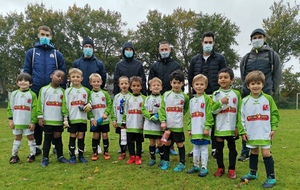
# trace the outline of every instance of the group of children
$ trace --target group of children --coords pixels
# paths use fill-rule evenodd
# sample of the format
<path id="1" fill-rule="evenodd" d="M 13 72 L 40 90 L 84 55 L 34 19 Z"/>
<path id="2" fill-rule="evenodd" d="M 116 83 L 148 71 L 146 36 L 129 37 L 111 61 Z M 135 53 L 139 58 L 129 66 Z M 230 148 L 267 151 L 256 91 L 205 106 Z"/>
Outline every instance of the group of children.
<path id="1" fill-rule="evenodd" d="M 35 158 L 35 145 L 33 137 L 33 129 L 37 121 L 42 126 L 45 133 L 43 152 L 42 166 L 47 166 L 50 147 L 52 142 L 57 150 L 58 162 L 76 164 L 75 145 L 77 137 L 78 160 L 83 163 L 87 162 L 84 156 L 84 139 L 87 128 L 87 120 L 90 120 L 90 132 L 93 132 L 92 146 L 93 152 L 92 161 L 98 160 L 98 146 L 100 142 L 100 133 L 102 133 L 105 159 L 111 159 L 108 153 L 109 143 L 108 136 L 110 119 L 119 136 L 121 153 L 118 159 L 123 161 L 126 157 L 126 148 L 130 154 L 127 164 L 142 164 L 141 154 L 144 138 L 148 138 L 150 142 L 149 148 L 150 158 L 148 165 L 152 166 L 156 164 L 155 152 L 157 147 L 160 157 L 159 167 L 163 170 L 167 170 L 170 166 L 170 147 L 172 142 L 177 144 L 179 155 L 179 162 L 174 169 L 175 173 L 185 170 L 185 153 L 184 116 L 188 111 L 188 135 L 193 146 L 193 166 L 186 173 L 197 173 L 201 177 L 205 177 L 208 173 L 207 167 L 211 128 L 215 127 L 215 133 L 217 144 L 217 152 L 216 157 L 218 169 L 213 176 L 220 177 L 226 172 L 223 158 L 224 140 L 226 140 L 229 151 L 229 164 L 227 176 L 232 179 L 236 178 L 235 166 L 237 153 L 235 142 L 240 135 L 247 142 L 247 146 L 251 148 L 250 163 L 250 173 L 242 177 L 242 181 L 257 179 L 257 171 L 259 147 L 261 147 L 267 175 L 267 179 L 263 186 L 272 187 L 276 182 L 274 170 L 274 162 L 270 152 L 271 142 L 278 126 L 279 116 L 277 107 L 272 97 L 261 92 L 266 78 L 260 71 L 253 71 L 246 76 L 246 86 L 252 91 L 250 95 L 242 99 L 239 92 L 231 88 L 234 77 L 233 71 L 229 68 L 221 69 L 218 75 L 219 90 L 215 91 L 211 98 L 204 92 L 208 84 L 207 78 L 202 73 L 193 78 L 193 88 L 197 94 L 191 99 L 181 90 L 184 84 L 184 73 L 179 70 L 173 72 L 170 76 L 170 82 L 172 89 L 161 95 L 162 81 L 155 77 L 149 81 L 149 88 L 151 92 L 147 97 L 141 94 L 142 84 L 142 79 L 136 75 L 129 79 L 124 76 L 119 78 L 120 93 L 115 95 L 112 103 L 109 93 L 101 89 L 102 80 L 100 75 L 92 74 L 89 79 L 93 88 L 91 91 L 81 85 L 82 77 L 82 72 L 75 68 L 71 68 L 68 75 L 72 85 L 64 91 L 60 86 L 65 76 L 61 70 L 55 70 L 51 76 L 53 82 L 41 89 L 38 98 L 29 88 L 33 82 L 30 75 L 23 73 L 18 76 L 17 85 L 21 88 L 13 92 L 8 107 L 9 125 L 13 130 L 15 137 L 10 163 L 15 163 L 19 161 L 18 153 L 23 132 L 27 137 L 30 148 L 29 162 L 33 162 Z M 63 157 L 61 135 L 65 126 L 70 134 L 69 143 L 70 161 Z M 164 142 L 160 141 L 164 132 L 169 134 Z"/>

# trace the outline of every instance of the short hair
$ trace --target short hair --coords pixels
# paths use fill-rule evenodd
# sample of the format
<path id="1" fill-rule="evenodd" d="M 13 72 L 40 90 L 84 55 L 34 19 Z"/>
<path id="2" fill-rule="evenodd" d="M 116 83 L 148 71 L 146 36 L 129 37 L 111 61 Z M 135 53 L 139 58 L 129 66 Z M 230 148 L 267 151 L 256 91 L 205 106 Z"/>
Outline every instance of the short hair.
<path id="1" fill-rule="evenodd" d="M 65 72 L 63 70 L 58 69 L 54 70 L 51 74 L 55 74 L 57 72 L 63 72 L 65 75 Z"/>
<path id="2" fill-rule="evenodd" d="M 92 73 L 89 77 L 89 81 L 90 80 L 94 77 L 95 78 L 99 78 L 102 82 L 102 76 L 101 78 L 100 74 L 96 73 Z"/>
<path id="3" fill-rule="evenodd" d="M 205 37 L 212 37 L 214 42 L 215 40 L 215 36 L 213 32 L 211 31 L 207 31 L 209 32 L 204 32 L 202 36 L 202 41 L 203 41 Z"/>
<path id="4" fill-rule="evenodd" d="M 184 73 L 180 70 L 176 70 L 172 72 L 169 77 L 170 79 L 171 82 L 173 79 L 178 80 L 181 82 L 184 82 Z"/>
<path id="5" fill-rule="evenodd" d="M 228 73 L 230 77 L 230 79 L 233 79 L 234 77 L 234 73 L 232 69 L 228 67 L 226 68 L 222 68 L 218 73 L 218 77 L 220 74 L 221 73 Z"/>
<path id="6" fill-rule="evenodd" d="M 163 44 L 166 44 L 170 46 L 170 43 L 167 41 L 165 40 L 161 42 L 160 41 L 159 46 Z"/>
<path id="7" fill-rule="evenodd" d="M 81 75 L 82 77 L 82 71 L 80 69 L 76 68 L 73 68 L 69 69 L 68 75 L 70 76 L 71 74 L 75 74 L 76 73 Z"/>
<path id="8" fill-rule="evenodd" d="M 50 32 L 51 37 L 52 36 L 52 32 L 50 28 L 50 27 L 43 25 L 42 27 L 41 25 L 38 29 L 38 32 L 39 34 L 40 30 L 44 30 Z"/>
<path id="9" fill-rule="evenodd" d="M 205 85 L 208 86 L 208 80 L 206 76 L 202 74 L 200 74 L 196 75 L 193 79 L 192 83 L 194 86 L 194 83 L 198 80 L 204 80 L 205 81 Z"/>
<path id="10" fill-rule="evenodd" d="M 19 81 L 26 80 L 24 81 L 29 81 L 30 84 L 32 84 L 33 80 L 32 81 L 32 76 L 30 74 L 26 73 L 20 73 L 17 77 L 17 83 Z"/>
<path id="11" fill-rule="evenodd" d="M 131 77 L 130 78 L 130 84 L 131 86 L 133 82 L 139 82 L 142 86 L 142 78 L 138 76 L 133 76 Z"/>
<path id="12" fill-rule="evenodd" d="M 152 83 L 157 82 L 161 85 L 162 85 L 162 81 L 157 77 L 152 78 L 151 80 L 149 80 L 148 84 L 149 82 L 149 86 L 153 85 L 152 84 Z"/>
<path id="13" fill-rule="evenodd" d="M 120 78 L 119 76 L 118 83 L 120 83 L 120 80 L 123 79 L 127 79 L 129 84 L 129 78 L 126 76 L 121 76 Z"/>
<path id="14" fill-rule="evenodd" d="M 247 74 L 246 79 L 245 77 L 246 86 L 249 86 L 250 83 L 254 81 L 257 82 L 262 82 L 264 85 L 265 81 L 265 76 L 261 71 L 255 70 L 257 71 L 253 71 Z"/>

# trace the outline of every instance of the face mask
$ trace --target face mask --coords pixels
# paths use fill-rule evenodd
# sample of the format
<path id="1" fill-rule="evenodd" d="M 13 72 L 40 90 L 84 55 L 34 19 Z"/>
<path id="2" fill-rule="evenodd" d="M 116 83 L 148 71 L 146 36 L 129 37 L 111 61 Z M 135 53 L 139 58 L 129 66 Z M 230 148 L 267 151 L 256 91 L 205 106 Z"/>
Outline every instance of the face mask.
<path id="1" fill-rule="evenodd" d="M 126 51 L 125 49 L 124 53 L 125 57 L 129 58 L 133 57 L 133 51 Z"/>
<path id="2" fill-rule="evenodd" d="M 261 48 L 264 44 L 264 39 L 255 39 L 251 41 L 252 46 L 256 49 L 257 49 Z"/>
<path id="3" fill-rule="evenodd" d="M 91 57 L 93 54 L 93 49 L 89 48 L 83 48 L 83 52 L 85 57 Z"/>
<path id="4" fill-rule="evenodd" d="M 164 51 L 166 52 L 160 52 L 161 58 L 164 59 L 169 57 L 170 53 L 169 51 Z"/>
<path id="5" fill-rule="evenodd" d="M 203 47 L 203 51 L 206 53 L 210 53 L 212 51 L 213 47 L 213 45 L 211 44 L 204 44 Z"/>
<path id="6" fill-rule="evenodd" d="M 50 43 L 50 39 L 46 37 L 40 37 L 40 44 L 45 45 L 49 45 Z"/>

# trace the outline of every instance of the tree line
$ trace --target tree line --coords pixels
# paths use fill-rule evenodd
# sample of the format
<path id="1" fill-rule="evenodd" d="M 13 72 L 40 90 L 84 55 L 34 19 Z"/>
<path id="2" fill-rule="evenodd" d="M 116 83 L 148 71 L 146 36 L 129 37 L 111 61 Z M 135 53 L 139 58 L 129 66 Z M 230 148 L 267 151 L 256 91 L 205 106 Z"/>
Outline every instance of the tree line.
<path id="1" fill-rule="evenodd" d="M 22 69 L 26 50 L 32 47 L 37 40 L 37 28 L 42 25 L 47 25 L 52 29 L 53 33 L 52 43 L 64 56 L 68 68 L 70 68 L 74 60 L 82 55 L 81 41 L 85 37 L 93 38 L 95 45 L 94 55 L 104 62 L 107 70 L 108 74 L 112 74 L 116 63 L 122 58 L 121 51 L 122 44 L 127 41 L 133 41 L 136 51 L 136 58 L 142 61 L 147 74 L 150 65 L 158 59 L 158 47 L 160 41 L 167 40 L 172 46 L 171 56 L 182 65 L 186 73 L 192 56 L 198 54 L 201 50 L 201 35 L 207 31 L 214 31 L 216 38 L 216 42 L 214 47 L 215 51 L 220 52 L 224 55 L 228 66 L 235 69 L 239 67 L 239 61 L 243 55 L 239 55 L 233 47 L 239 45 L 235 39 L 240 32 L 239 27 L 224 15 L 218 13 L 208 14 L 180 8 L 175 9 L 171 14 L 164 14 L 156 10 L 149 10 L 145 20 L 141 22 L 137 25 L 137 29 L 126 29 L 127 23 L 123 21 L 121 13 L 109 10 L 100 9 L 92 9 L 87 3 L 84 7 L 79 7 L 74 4 L 65 11 L 46 8 L 43 3 L 39 4 L 28 4 L 25 9 L 24 13 L 12 12 L 0 16 L 0 83 L 3 87 L 3 92 L 10 91 L 16 88 L 15 81 L 16 77 Z M 287 62 L 293 57 L 299 58 L 300 53 L 300 22 L 297 18 L 299 15 L 299 5 L 291 5 L 282 0 L 279 2 L 275 2 L 271 5 L 270 9 L 272 13 L 269 17 L 262 20 L 263 29 L 268 33 L 267 40 L 268 44 L 279 54 L 283 64 Z M 279 95 L 288 99 L 295 99 L 296 93 L 300 91 L 300 85 L 299 81 L 300 73 L 293 74 L 289 72 L 294 68 L 285 68 L 283 75 L 283 84 Z M 241 85 L 241 80 L 237 78 L 234 87 L 240 89 Z"/>

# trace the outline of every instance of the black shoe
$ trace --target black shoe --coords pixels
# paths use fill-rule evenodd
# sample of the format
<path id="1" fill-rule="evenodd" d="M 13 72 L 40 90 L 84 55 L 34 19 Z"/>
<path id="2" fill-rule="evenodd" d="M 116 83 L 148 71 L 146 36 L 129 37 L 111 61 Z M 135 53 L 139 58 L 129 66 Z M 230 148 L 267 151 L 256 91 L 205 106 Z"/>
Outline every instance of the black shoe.
<path id="1" fill-rule="evenodd" d="M 69 159 L 68 161 L 65 157 L 62 156 L 58 158 L 58 162 L 63 163 L 69 163 Z"/>
<path id="2" fill-rule="evenodd" d="M 27 160 L 30 164 L 31 163 L 35 161 L 35 155 L 29 155 L 27 156 Z"/>
<path id="3" fill-rule="evenodd" d="M 193 151 L 192 151 L 188 153 L 187 156 L 188 157 L 193 157 Z"/>
<path id="4" fill-rule="evenodd" d="M 19 158 L 18 156 L 12 156 L 10 159 L 9 163 L 11 164 L 18 163 L 20 159 Z"/>
<path id="5" fill-rule="evenodd" d="M 242 155 L 238 158 L 238 162 L 239 161 L 243 162 L 249 159 L 249 155 Z"/>
<path id="6" fill-rule="evenodd" d="M 216 149 L 212 149 L 211 155 L 214 156 L 212 157 L 216 159 L 217 158 L 217 154 L 215 153 L 217 153 Z"/>
<path id="7" fill-rule="evenodd" d="M 36 154 L 35 155 L 37 156 L 41 154 L 42 154 L 42 150 L 40 148 L 36 147 Z"/>

